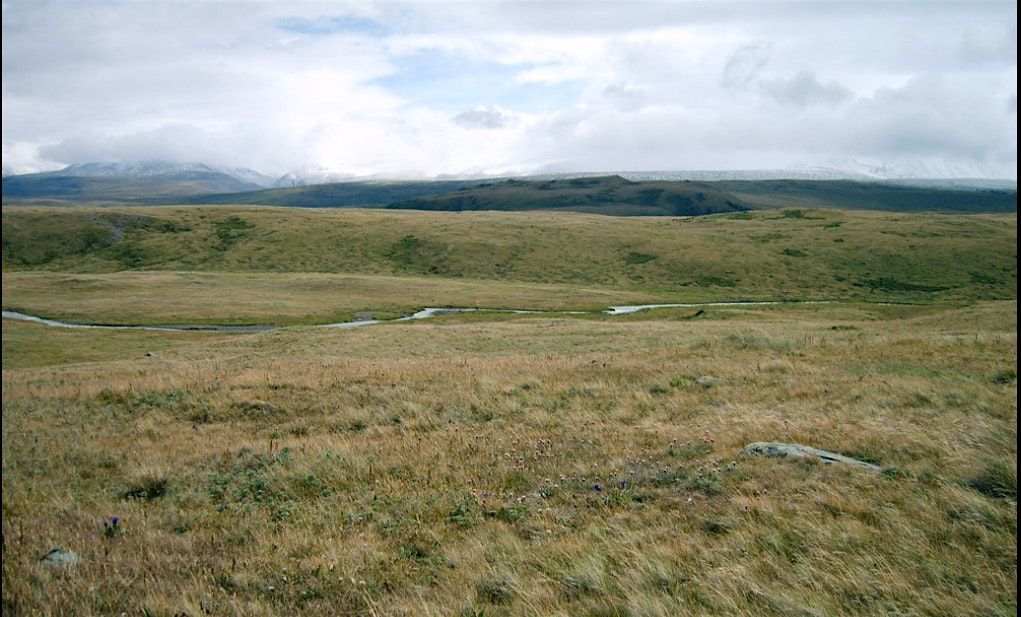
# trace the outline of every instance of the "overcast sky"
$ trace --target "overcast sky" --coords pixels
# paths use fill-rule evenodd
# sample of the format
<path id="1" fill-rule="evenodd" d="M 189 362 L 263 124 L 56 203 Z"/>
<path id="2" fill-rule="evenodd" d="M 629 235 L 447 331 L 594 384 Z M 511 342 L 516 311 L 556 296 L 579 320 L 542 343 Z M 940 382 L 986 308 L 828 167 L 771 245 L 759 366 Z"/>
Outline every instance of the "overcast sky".
<path id="1" fill-rule="evenodd" d="M 426 177 L 439 174 L 622 170 L 763 169 L 867 163 L 961 175 L 1017 179 L 1017 39 L 1015 3 L 588 3 L 584 2 L 357 4 L 39 2 L 3 1 L 3 165 L 6 172 L 28 172 L 77 162 L 161 159 L 250 167 L 269 174 L 314 168 L 355 175 Z"/>

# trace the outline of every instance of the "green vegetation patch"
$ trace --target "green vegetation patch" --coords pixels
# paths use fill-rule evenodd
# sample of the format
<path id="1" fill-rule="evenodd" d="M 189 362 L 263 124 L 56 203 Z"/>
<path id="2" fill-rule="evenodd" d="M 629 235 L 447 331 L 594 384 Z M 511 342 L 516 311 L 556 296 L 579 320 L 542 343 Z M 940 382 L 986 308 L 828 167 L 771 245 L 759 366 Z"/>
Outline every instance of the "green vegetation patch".
<path id="1" fill-rule="evenodd" d="M 854 284 L 858 286 L 865 287 L 874 290 L 888 292 L 935 292 L 949 290 L 950 286 L 945 285 L 918 283 L 906 281 L 891 277 L 881 277 L 877 278 L 864 280 Z"/>
<path id="2" fill-rule="evenodd" d="M 658 256 L 653 254 L 637 252 L 630 252 L 625 257 L 625 261 L 627 264 L 634 265 L 643 264 L 655 260 Z"/>
<path id="3" fill-rule="evenodd" d="M 422 239 L 413 235 L 406 235 L 387 249 L 384 253 L 392 263 L 396 271 L 409 271 L 421 273 L 436 274 L 444 271 L 442 263 L 443 248 L 437 243 Z"/>
<path id="4" fill-rule="evenodd" d="M 697 284 L 701 287 L 711 287 L 713 286 L 730 288 L 737 287 L 738 281 L 729 277 L 717 276 L 704 276 L 697 279 Z"/>
<path id="5" fill-rule="evenodd" d="M 213 223 L 214 232 L 220 243 L 216 246 L 217 250 L 224 251 L 229 249 L 238 242 L 248 236 L 247 232 L 255 227 L 255 225 L 237 216 L 230 216 L 226 218 L 218 220 Z"/>

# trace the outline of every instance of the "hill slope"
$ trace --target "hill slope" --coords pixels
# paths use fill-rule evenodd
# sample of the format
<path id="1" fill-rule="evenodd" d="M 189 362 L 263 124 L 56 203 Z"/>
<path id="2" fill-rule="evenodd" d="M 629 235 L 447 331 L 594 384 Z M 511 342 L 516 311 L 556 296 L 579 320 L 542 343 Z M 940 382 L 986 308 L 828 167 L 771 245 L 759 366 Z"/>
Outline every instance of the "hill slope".
<path id="1" fill-rule="evenodd" d="M 864 182 L 844 180 L 811 181 L 795 180 L 769 180 L 765 181 L 720 181 L 711 183 L 720 190 L 727 191 L 748 205 L 759 208 L 811 207 L 830 207 L 842 209 L 873 210 L 900 212 L 1017 212 L 1017 189 L 972 187 L 963 182 L 952 186 L 946 183 L 924 186 L 918 181 L 914 184 L 902 182 Z"/>
<path id="2" fill-rule="evenodd" d="M 169 199 L 163 201 L 167 203 L 185 203 L 199 205 L 232 204 L 322 208 L 382 206 L 395 202 L 430 195 L 446 193 L 478 184 L 480 181 L 457 181 L 391 182 L 357 181 L 277 188 L 240 193 L 194 196 L 175 202 Z"/>
<path id="3" fill-rule="evenodd" d="M 477 279 L 586 286 L 642 292 L 668 299 L 853 299 L 916 301 L 1016 298 L 1016 215 L 898 215 L 884 213 L 792 210 L 749 212 L 684 219 L 650 218 L 612 218 L 572 213 L 442 213 L 365 210 L 319 210 L 221 207 L 66 209 L 7 208 L 3 210 L 3 267 L 6 274 L 15 270 L 42 270 L 90 273 L 142 270 L 249 272 L 322 272 Z"/>
<path id="4" fill-rule="evenodd" d="M 443 211 L 473 211 L 477 210 L 520 211 L 541 210 L 587 212 L 592 213 L 626 215 L 692 216 L 716 213 L 745 211 L 750 209 L 737 198 L 708 183 L 694 182 L 632 182 L 618 176 L 606 176 L 544 181 L 509 180 L 462 188 L 455 192 L 392 203 L 389 208 Z"/>

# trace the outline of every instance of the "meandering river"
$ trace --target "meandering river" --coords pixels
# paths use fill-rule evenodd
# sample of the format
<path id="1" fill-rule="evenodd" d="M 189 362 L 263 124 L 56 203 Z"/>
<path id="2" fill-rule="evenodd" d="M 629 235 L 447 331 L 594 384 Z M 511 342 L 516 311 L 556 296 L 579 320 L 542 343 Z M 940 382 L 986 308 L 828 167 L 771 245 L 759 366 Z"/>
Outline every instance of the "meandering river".
<path id="1" fill-rule="evenodd" d="M 830 301 L 783 302 L 779 301 L 736 301 L 728 302 L 644 304 L 612 306 L 603 310 L 587 311 L 544 309 L 498 309 L 455 307 L 437 307 L 425 308 L 404 317 L 388 320 L 365 319 L 316 325 L 310 327 L 335 328 L 356 328 L 375 324 L 428 319 L 444 314 L 478 312 L 513 314 L 567 315 L 599 314 L 614 315 L 627 315 L 641 311 L 662 308 L 694 308 L 718 306 L 741 306 L 795 304 L 826 304 Z M 2 318 L 41 324 L 59 328 L 121 330 L 176 331 L 231 333 L 255 333 L 280 329 L 288 326 L 260 325 L 248 325 L 242 326 L 228 325 L 177 324 L 155 325 L 94 324 L 79 323 L 45 318 L 15 311 L 3 310 Z"/>

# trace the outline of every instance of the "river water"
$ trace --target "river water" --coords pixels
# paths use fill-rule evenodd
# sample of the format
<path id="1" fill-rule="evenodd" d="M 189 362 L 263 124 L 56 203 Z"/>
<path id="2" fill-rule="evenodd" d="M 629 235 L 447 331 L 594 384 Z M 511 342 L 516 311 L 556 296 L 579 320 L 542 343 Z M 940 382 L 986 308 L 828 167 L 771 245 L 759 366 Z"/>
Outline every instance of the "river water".
<path id="1" fill-rule="evenodd" d="M 612 306 L 602 311 L 585 311 L 526 309 L 492 309 L 457 307 L 439 307 L 425 308 L 406 316 L 391 320 L 362 319 L 358 320 L 317 325 L 312 327 L 333 328 L 352 328 L 384 323 L 427 319 L 446 314 L 477 312 L 513 314 L 576 315 L 592 314 L 625 315 L 658 308 L 693 308 L 719 306 L 743 306 L 793 304 L 823 304 L 827 301 L 803 302 L 756 301 L 740 302 L 678 303 L 630 305 Z M 178 324 L 154 325 L 93 324 L 78 323 L 44 318 L 15 311 L 3 310 L 2 318 L 35 323 L 60 328 L 83 329 L 163 331 L 180 332 L 253 333 L 271 331 L 286 326 L 262 325 L 233 326 L 229 325 Z"/>

